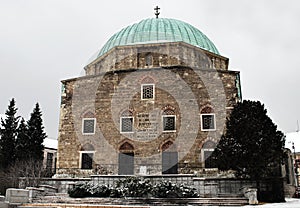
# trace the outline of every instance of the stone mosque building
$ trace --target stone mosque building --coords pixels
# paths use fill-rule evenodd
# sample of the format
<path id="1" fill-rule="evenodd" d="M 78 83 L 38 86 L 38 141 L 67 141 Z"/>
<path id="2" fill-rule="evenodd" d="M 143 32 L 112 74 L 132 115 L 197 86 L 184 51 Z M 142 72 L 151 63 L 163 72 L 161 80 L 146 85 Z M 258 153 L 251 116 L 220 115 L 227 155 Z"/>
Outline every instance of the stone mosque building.
<path id="1" fill-rule="evenodd" d="M 113 35 L 98 52 L 96 57 L 85 68 L 85 75 L 63 81 L 61 100 L 57 164 L 57 174 L 89 175 L 93 174 L 112 175 L 151 175 L 196 173 L 205 170 L 213 170 L 214 166 L 209 157 L 224 131 L 225 122 L 233 107 L 241 98 L 240 75 L 238 71 L 228 70 L 229 59 L 221 55 L 211 40 L 199 30 L 191 25 L 179 20 L 158 17 L 158 11 L 155 18 L 144 19 L 137 23 L 128 26 Z"/>

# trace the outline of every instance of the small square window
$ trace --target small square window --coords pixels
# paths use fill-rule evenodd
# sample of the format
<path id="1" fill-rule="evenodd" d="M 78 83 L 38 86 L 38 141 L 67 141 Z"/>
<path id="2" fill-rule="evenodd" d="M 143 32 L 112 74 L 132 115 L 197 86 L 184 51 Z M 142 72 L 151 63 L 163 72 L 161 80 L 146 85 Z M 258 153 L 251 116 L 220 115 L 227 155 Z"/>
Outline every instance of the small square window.
<path id="1" fill-rule="evenodd" d="M 215 114 L 201 114 L 201 127 L 202 131 L 211 131 L 216 130 L 215 119 Z"/>
<path id="2" fill-rule="evenodd" d="M 144 84 L 146 85 L 142 85 L 142 96 L 141 94 L 142 100 L 154 99 L 154 84 Z"/>
<path id="3" fill-rule="evenodd" d="M 133 132 L 133 117 L 121 117 L 121 132 Z"/>
<path id="4" fill-rule="evenodd" d="M 173 115 L 169 115 L 167 116 L 163 116 L 163 131 L 175 131 L 175 116 Z"/>
<path id="5" fill-rule="evenodd" d="M 96 122 L 94 121 L 97 120 L 93 118 L 91 119 L 83 119 L 83 134 L 94 134 L 95 132 L 95 126 Z"/>

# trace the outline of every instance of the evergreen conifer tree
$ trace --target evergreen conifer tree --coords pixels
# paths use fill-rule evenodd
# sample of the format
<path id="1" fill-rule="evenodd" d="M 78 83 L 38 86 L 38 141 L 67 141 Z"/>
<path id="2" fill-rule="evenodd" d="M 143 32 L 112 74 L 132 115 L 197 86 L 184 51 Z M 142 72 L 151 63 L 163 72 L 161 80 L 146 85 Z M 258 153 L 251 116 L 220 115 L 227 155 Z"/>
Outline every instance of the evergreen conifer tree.
<path id="1" fill-rule="evenodd" d="M 20 161 L 24 161 L 30 158 L 30 142 L 28 134 L 28 128 L 26 123 L 24 119 L 22 118 L 19 125 L 17 132 L 16 147 L 16 160 Z"/>
<path id="2" fill-rule="evenodd" d="M 27 123 L 28 129 L 29 142 L 29 146 L 28 148 L 30 151 L 30 158 L 34 160 L 42 160 L 43 158 L 43 152 L 44 148 L 43 143 L 44 139 L 47 137 L 45 131 L 44 133 L 44 128 L 42 118 L 42 114 L 38 103 L 36 103 L 36 105 L 31 114 L 30 118 Z"/>
<path id="3" fill-rule="evenodd" d="M 279 167 L 284 155 L 283 152 L 285 141 L 285 136 L 281 131 L 277 130 L 277 126 L 275 125 L 267 114 L 267 111 L 259 101 L 250 101 L 246 100 L 236 105 L 226 123 L 226 132 L 221 139 L 211 157 L 215 158 L 218 168 L 222 170 L 227 170 L 231 169 L 236 171 L 237 176 L 250 178 L 254 180 L 258 180 L 266 178 L 279 177 Z"/>
<path id="4" fill-rule="evenodd" d="M 9 166 L 15 162 L 16 145 L 16 141 L 18 124 L 19 117 L 17 115 L 16 117 L 17 110 L 14 99 L 12 99 L 9 104 L 8 108 L 5 113 L 6 117 L 5 119 L 1 119 L 1 124 L 2 126 L 0 132 L 0 167 L 1 169 L 5 169 Z"/>

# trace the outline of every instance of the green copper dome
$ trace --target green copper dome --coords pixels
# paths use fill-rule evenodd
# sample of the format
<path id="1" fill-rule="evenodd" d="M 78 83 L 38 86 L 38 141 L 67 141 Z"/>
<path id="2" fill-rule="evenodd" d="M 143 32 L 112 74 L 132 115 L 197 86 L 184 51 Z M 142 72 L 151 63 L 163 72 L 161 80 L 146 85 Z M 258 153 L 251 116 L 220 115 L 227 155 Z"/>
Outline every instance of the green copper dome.
<path id="1" fill-rule="evenodd" d="M 218 50 L 212 42 L 200 31 L 196 28 L 189 24 L 178 20 L 165 18 L 149 18 L 151 19 L 146 19 L 122 29 L 122 30 L 114 34 L 106 43 L 100 51 L 96 57 L 100 57 L 111 49 L 116 46 L 120 46 L 138 44 L 152 43 L 175 42 L 184 42 L 219 55 Z"/>

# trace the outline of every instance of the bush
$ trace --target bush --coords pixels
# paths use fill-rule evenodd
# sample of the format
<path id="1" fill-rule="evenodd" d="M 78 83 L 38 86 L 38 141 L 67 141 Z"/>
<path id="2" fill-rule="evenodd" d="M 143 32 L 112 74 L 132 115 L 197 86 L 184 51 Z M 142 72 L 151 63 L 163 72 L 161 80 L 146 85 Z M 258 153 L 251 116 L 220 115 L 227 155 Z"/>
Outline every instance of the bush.
<path id="1" fill-rule="evenodd" d="M 95 185 L 89 182 L 78 182 L 73 188 L 68 190 L 68 193 L 70 197 L 78 198 L 87 197 L 109 197 L 111 194 L 112 190 L 109 186 L 103 185 Z"/>
<path id="2" fill-rule="evenodd" d="M 163 181 L 158 184 L 154 185 L 153 190 L 153 195 L 158 198 L 194 198 L 199 197 L 199 196 L 195 188 L 193 188 L 186 186 L 183 184 L 176 184 L 169 181 Z"/>
<path id="3" fill-rule="evenodd" d="M 118 192 L 122 192 L 123 197 L 150 197 L 153 189 L 151 182 L 148 179 L 144 180 L 137 177 L 128 177 L 128 178 L 121 180 L 116 183 L 116 190 L 117 188 Z"/>
<path id="4" fill-rule="evenodd" d="M 75 186 L 71 189 L 67 190 L 70 197 L 78 198 L 87 197 L 91 196 L 92 195 L 89 191 L 91 187 L 91 184 L 86 182 L 82 182 L 75 184 Z"/>
<path id="5" fill-rule="evenodd" d="M 90 188 L 89 192 L 90 192 L 92 197 L 109 197 L 111 194 L 111 190 L 109 186 L 103 185 L 99 185 L 101 186 L 95 185 L 97 186 L 92 186 L 94 187 Z"/>
<path id="6" fill-rule="evenodd" d="M 122 180 L 117 181 L 114 187 L 110 187 L 105 185 L 96 185 L 87 182 L 83 183 L 82 182 L 77 184 L 71 189 L 68 192 L 70 197 L 112 197 L 116 198 L 133 197 L 140 197 L 147 198 L 151 197 L 164 198 L 194 198 L 199 196 L 195 188 L 190 187 L 183 184 L 175 184 L 169 181 L 162 181 L 157 184 L 153 185 L 149 179 L 145 180 L 137 177 L 129 177 Z"/>

